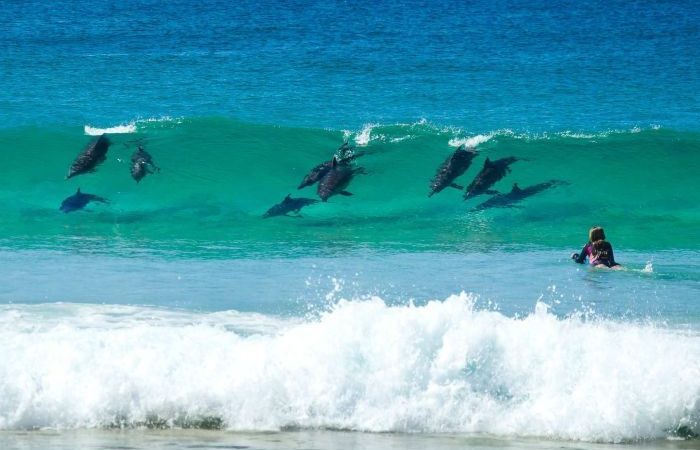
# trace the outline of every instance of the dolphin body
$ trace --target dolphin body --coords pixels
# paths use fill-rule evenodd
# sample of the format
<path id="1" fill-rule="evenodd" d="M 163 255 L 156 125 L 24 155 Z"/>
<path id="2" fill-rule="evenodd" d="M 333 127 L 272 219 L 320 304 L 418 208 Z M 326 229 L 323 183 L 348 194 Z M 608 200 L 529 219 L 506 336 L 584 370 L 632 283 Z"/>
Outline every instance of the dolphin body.
<path id="1" fill-rule="evenodd" d="M 477 206 L 474 210 L 481 210 L 492 207 L 511 207 L 516 203 L 524 199 L 537 194 L 548 189 L 559 185 L 566 184 L 565 182 L 558 180 L 552 180 L 530 186 L 521 189 L 515 182 L 512 188 L 511 192 L 499 194 L 494 196 Z"/>
<path id="2" fill-rule="evenodd" d="M 277 216 L 288 216 L 292 212 L 296 213 L 297 217 L 301 217 L 300 210 L 306 206 L 316 203 L 318 203 L 318 200 L 306 198 L 292 198 L 289 193 L 281 202 L 271 207 L 263 216 L 263 218 L 267 218 Z"/>
<path id="3" fill-rule="evenodd" d="M 148 174 L 152 174 L 161 169 L 153 163 L 152 156 L 139 145 L 137 149 L 131 157 L 131 174 L 133 179 L 138 183 Z"/>
<path id="4" fill-rule="evenodd" d="M 333 160 L 325 161 L 312 168 L 302 181 L 298 187 L 300 189 L 312 185 L 322 179 L 332 168 Z M 352 154 L 352 147 L 346 142 L 339 148 L 334 157 L 339 164 L 348 164 L 360 156 L 364 155 L 364 152 L 360 152 L 356 154 Z"/>
<path id="5" fill-rule="evenodd" d="M 489 194 L 496 194 L 496 191 L 489 190 L 490 187 L 507 175 L 510 171 L 510 165 L 519 160 L 515 157 L 508 157 L 493 161 L 487 158 L 482 169 L 467 188 L 463 199 L 468 199 L 472 197 L 486 193 Z"/>
<path id="6" fill-rule="evenodd" d="M 454 183 L 455 179 L 463 174 L 469 167 L 476 153 L 472 148 L 468 149 L 462 144 L 458 149 L 443 162 L 439 168 L 434 178 L 431 183 L 431 189 L 428 198 L 449 186 L 461 190 L 464 188 Z"/>
<path id="7" fill-rule="evenodd" d="M 345 189 L 356 173 L 363 173 L 365 169 L 359 168 L 353 169 L 349 164 L 339 164 L 335 156 L 331 162 L 331 168 L 319 182 L 317 188 L 317 193 L 323 202 L 327 202 L 328 198 L 336 194 L 350 196 L 353 194 L 345 190 Z"/>
<path id="8" fill-rule="evenodd" d="M 63 213 L 68 213 L 82 209 L 88 204 L 93 201 L 104 203 L 109 203 L 108 199 L 95 195 L 91 194 L 87 194 L 81 193 L 80 188 L 78 188 L 75 194 L 70 196 L 63 200 L 59 210 L 65 212 Z"/>
<path id="9" fill-rule="evenodd" d="M 97 166 L 106 160 L 106 155 L 111 143 L 104 133 L 97 138 L 91 141 L 81 153 L 76 158 L 70 167 L 66 179 L 68 179 L 78 175 L 94 172 Z"/>

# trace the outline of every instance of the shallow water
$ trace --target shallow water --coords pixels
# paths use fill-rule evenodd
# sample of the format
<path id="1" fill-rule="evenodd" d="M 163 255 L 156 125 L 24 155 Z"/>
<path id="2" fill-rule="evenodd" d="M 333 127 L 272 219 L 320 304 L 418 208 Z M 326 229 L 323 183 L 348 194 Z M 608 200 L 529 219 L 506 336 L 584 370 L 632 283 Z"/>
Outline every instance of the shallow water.
<path id="1" fill-rule="evenodd" d="M 601 450 L 620 449 L 619 445 L 593 443 L 520 439 L 507 439 L 490 437 L 446 434 L 401 434 L 383 433 L 379 434 L 323 431 L 300 431 L 269 433 L 223 433 L 198 430 L 152 431 L 108 431 L 84 430 L 61 432 L 44 431 L 40 432 L 0 432 L 0 441 L 7 450 L 28 450 L 50 448 L 58 450 L 78 448 L 131 449 L 248 449 L 252 450 L 275 449 L 328 449 L 332 450 L 373 449 L 423 449 L 427 447 L 444 450 L 466 447 L 479 450 L 496 448 Z M 624 449 L 669 450 L 698 448 L 697 441 L 664 440 L 626 444 Z"/>

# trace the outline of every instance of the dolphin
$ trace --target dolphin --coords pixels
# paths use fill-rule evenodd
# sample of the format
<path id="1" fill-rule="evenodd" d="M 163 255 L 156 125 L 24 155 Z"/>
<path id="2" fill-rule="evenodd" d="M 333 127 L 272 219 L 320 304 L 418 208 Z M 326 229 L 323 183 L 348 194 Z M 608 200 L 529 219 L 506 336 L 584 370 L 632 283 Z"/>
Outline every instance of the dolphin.
<path id="1" fill-rule="evenodd" d="M 449 186 L 461 190 L 464 188 L 454 183 L 455 179 L 463 174 L 467 170 L 476 154 L 473 148 L 468 149 L 462 144 L 458 149 L 443 162 L 439 168 L 434 178 L 431 183 L 431 189 L 428 198 Z"/>
<path id="2" fill-rule="evenodd" d="M 147 152 L 144 149 L 140 144 L 131 157 L 131 174 L 133 179 L 138 183 L 148 174 L 154 173 L 161 170 L 153 162 L 152 156 Z"/>
<path id="3" fill-rule="evenodd" d="M 111 143 L 105 133 L 92 140 L 80 154 L 76 158 L 70 167 L 66 179 L 82 174 L 94 172 L 98 165 L 105 161 L 107 152 Z"/>
<path id="4" fill-rule="evenodd" d="M 59 210 L 65 213 L 76 211 L 82 209 L 89 203 L 93 201 L 104 203 L 109 203 L 108 200 L 99 196 L 91 194 L 87 194 L 81 193 L 80 188 L 78 188 L 75 194 L 70 196 L 63 200 Z"/>
<path id="5" fill-rule="evenodd" d="M 300 189 L 312 185 L 322 179 L 331 169 L 333 160 L 332 160 L 322 162 L 310 170 L 308 174 L 304 178 L 298 187 Z M 364 152 L 360 152 L 355 154 L 352 151 L 352 147 L 345 141 L 339 148 L 334 157 L 339 164 L 348 164 L 357 158 L 364 155 Z"/>
<path id="6" fill-rule="evenodd" d="M 491 194 L 496 194 L 496 191 L 489 190 L 490 187 L 507 175 L 510 171 L 510 165 L 519 160 L 515 157 L 508 157 L 493 161 L 487 158 L 482 169 L 467 188 L 463 198 L 467 199 L 484 193 Z"/>
<path id="7" fill-rule="evenodd" d="M 317 194 L 324 203 L 333 195 L 338 194 L 349 196 L 353 194 L 344 190 L 350 182 L 356 173 L 364 173 L 364 169 L 360 168 L 353 169 L 349 164 L 340 164 L 335 156 L 331 162 L 331 168 L 328 172 L 319 182 L 317 188 Z"/>
<path id="8" fill-rule="evenodd" d="M 306 206 L 316 203 L 318 203 L 318 200 L 306 198 L 292 198 L 289 193 L 281 202 L 271 207 L 263 216 L 263 218 L 267 218 L 277 216 L 288 216 L 288 213 L 292 212 L 296 213 L 297 217 L 301 217 L 300 210 Z"/>
<path id="9" fill-rule="evenodd" d="M 511 207 L 516 203 L 524 199 L 537 194 L 543 191 L 556 186 L 566 184 L 566 182 L 558 180 L 549 180 L 549 181 L 522 188 L 521 188 L 514 182 L 511 192 L 498 194 L 490 198 L 476 207 L 475 210 L 482 210 L 491 207 Z"/>

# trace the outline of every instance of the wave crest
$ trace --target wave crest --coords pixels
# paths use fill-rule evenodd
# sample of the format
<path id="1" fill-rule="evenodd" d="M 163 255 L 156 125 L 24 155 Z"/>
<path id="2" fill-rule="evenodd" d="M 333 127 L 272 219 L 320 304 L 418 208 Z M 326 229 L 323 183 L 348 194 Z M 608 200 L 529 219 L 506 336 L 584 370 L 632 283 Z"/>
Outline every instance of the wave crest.
<path id="1" fill-rule="evenodd" d="M 700 417 L 700 335 L 636 324 L 554 317 L 541 302 L 528 317 L 510 318 L 498 312 L 476 309 L 474 297 L 464 293 L 422 306 L 387 306 L 379 297 L 369 301 L 340 301 L 333 310 L 305 323 L 286 322 L 245 333 L 238 328 L 242 315 L 184 313 L 190 320 L 175 319 L 156 310 L 119 311 L 121 327 L 94 322 L 100 307 L 73 306 L 72 319 L 49 323 L 30 310 L 9 306 L 0 311 L 3 322 L 16 325 L 3 327 L 0 336 L 5 344 L 0 352 L 0 429 L 47 427 L 65 428 L 144 424 L 157 418 L 158 423 L 177 427 L 185 416 L 235 430 L 277 430 L 287 428 L 332 428 L 375 431 L 485 433 L 508 436 L 540 436 L 609 442 L 662 437 L 682 426 L 698 433 Z"/>

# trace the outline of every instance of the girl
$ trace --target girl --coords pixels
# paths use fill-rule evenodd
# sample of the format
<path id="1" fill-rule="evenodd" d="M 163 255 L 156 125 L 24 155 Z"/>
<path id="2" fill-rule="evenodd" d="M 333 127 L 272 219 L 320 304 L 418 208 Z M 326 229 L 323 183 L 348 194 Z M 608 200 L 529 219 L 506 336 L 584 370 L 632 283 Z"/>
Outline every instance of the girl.
<path id="1" fill-rule="evenodd" d="M 590 229 L 589 234 L 589 241 L 584 247 L 581 253 L 575 253 L 570 256 L 575 262 L 583 264 L 588 256 L 589 264 L 595 267 L 603 267 L 619 269 L 622 266 L 615 262 L 613 251 L 611 244 L 605 240 L 605 234 L 602 227 L 595 227 Z"/>

